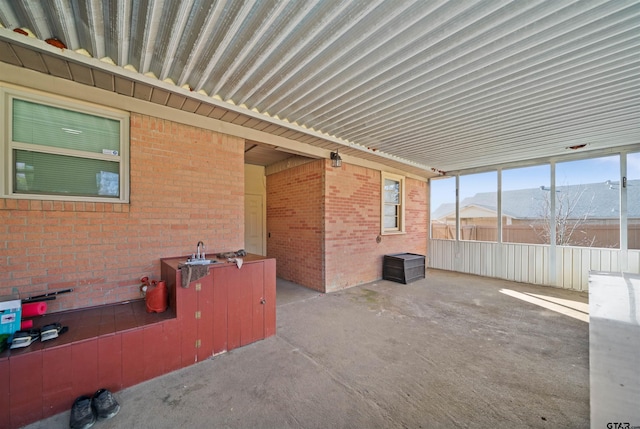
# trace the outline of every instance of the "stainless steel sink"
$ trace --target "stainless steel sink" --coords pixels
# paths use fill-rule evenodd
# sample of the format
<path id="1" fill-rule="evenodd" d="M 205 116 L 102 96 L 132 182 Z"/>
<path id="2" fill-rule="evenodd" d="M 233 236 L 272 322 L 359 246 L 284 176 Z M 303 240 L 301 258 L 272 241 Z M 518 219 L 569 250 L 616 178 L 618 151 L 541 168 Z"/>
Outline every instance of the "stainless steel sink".
<path id="1" fill-rule="evenodd" d="M 188 260 L 184 263 L 187 265 L 205 265 L 217 263 L 219 262 L 217 260 L 203 259 L 186 259 Z"/>

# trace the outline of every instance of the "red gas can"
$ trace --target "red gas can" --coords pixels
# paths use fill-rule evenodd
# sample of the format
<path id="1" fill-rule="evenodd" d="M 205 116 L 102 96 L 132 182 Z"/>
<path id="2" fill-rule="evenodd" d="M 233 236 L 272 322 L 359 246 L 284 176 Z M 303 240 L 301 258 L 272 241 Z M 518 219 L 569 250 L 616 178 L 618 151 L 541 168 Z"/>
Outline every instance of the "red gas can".
<path id="1" fill-rule="evenodd" d="M 151 283 L 153 287 L 147 289 L 145 297 L 146 305 L 146 311 L 149 313 L 160 313 L 166 311 L 168 306 L 168 290 L 165 281 L 155 281 L 154 279 Z"/>

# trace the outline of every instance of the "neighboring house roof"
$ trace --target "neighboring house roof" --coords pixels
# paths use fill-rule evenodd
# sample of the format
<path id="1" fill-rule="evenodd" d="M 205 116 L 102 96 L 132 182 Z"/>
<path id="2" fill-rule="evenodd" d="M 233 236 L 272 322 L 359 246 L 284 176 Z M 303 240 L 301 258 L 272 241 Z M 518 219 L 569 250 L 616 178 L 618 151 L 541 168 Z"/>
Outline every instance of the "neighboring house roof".
<path id="1" fill-rule="evenodd" d="M 431 216 L 432 220 L 445 219 L 443 218 L 454 216 L 455 214 L 455 203 L 442 203 L 437 209 L 433 211 Z"/>
<path id="2" fill-rule="evenodd" d="M 578 185 L 558 186 L 556 190 L 558 201 L 556 209 L 565 213 L 570 205 L 570 218 L 580 218 L 586 215 L 590 218 L 610 219 L 619 217 L 620 213 L 619 194 L 619 184 L 594 183 Z M 504 191 L 502 199 L 502 209 L 503 215 L 516 219 L 539 219 L 543 217 L 544 208 L 549 197 L 549 188 L 538 188 Z M 482 192 L 466 198 L 460 202 L 461 212 L 465 207 L 476 206 L 497 212 L 497 201 L 496 192 Z M 627 208 L 629 217 L 640 217 L 640 180 L 628 180 L 628 189 Z M 446 203 L 439 206 L 433 213 L 432 219 L 442 219 L 455 216 L 455 203 Z"/>

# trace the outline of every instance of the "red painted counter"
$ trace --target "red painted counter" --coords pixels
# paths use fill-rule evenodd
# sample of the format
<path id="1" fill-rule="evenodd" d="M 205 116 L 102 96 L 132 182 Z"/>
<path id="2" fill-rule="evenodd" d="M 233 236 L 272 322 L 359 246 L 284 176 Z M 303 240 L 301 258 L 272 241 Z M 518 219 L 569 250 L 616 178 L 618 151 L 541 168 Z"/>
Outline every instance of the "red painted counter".
<path id="1" fill-rule="evenodd" d="M 170 309 L 162 314 L 147 314 L 143 300 L 48 315 L 39 320 L 38 327 L 50 322 L 59 321 L 70 326 L 69 332 L 57 339 L 43 343 L 37 342 L 27 348 L 0 352 L 0 429 L 20 427 L 69 409 L 77 396 L 85 394 L 90 395 L 100 388 L 105 387 L 114 392 L 184 367 L 209 357 L 274 335 L 276 318 L 275 308 L 276 294 L 275 260 L 247 254 L 240 269 L 233 263 L 225 261 L 212 265 L 205 277 L 190 284 L 188 288 L 181 288 L 181 272 L 177 267 L 186 257 L 161 259 L 161 277 L 169 285 Z"/>
<path id="2" fill-rule="evenodd" d="M 183 330 L 180 344 L 182 352 L 183 366 L 226 351 L 275 335 L 276 317 L 275 303 L 276 299 L 275 259 L 269 259 L 254 255 L 248 255 L 243 258 L 243 265 L 239 269 L 236 264 L 225 260 L 209 265 L 209 273 L 205 277 L 191 282 L 186 289 L 181 286 L 182 271 L 177 267 L 185 261 L 184 257 L 161 259 L 162 278 L 166 280 L 170 293 L 170 304 L 176 313 Z"/>

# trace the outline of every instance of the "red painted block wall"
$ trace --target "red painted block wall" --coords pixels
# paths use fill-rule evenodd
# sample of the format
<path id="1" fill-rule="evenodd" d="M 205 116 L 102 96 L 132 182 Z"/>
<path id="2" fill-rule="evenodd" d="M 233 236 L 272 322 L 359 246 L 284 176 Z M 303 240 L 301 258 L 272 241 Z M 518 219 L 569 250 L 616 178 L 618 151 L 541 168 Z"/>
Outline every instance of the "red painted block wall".
<path id="1" fill-rule="evenodd" d="M 160 278 L 160 257 L 177 256 L 194 252 L 198 240 L 204 240 L 208 253 L 236 250 L 244 246 L 244 223 L 238 220 L 244 217 L 244 140 L 202 129 L 144 115 L 132 114 L 130 121 L 130 204 L 71 202 L 44 200 L 0 199 L 0 295 L 18 294 L 22 297 L 65 288 L 74 288 L 74 292 L 49 302 L 50 311 L 87 307 L 139 298 L 139 278 L 144 275 Z"/>

